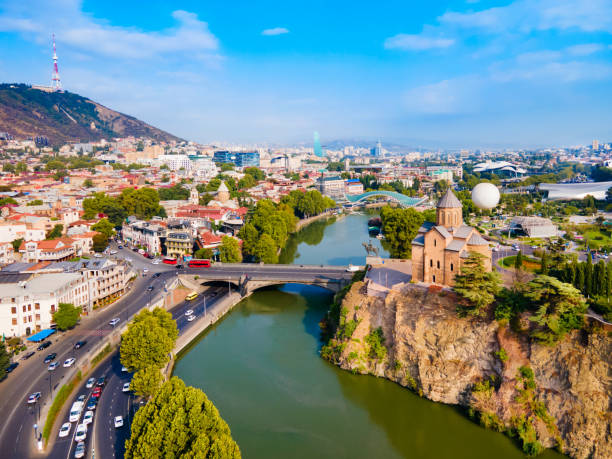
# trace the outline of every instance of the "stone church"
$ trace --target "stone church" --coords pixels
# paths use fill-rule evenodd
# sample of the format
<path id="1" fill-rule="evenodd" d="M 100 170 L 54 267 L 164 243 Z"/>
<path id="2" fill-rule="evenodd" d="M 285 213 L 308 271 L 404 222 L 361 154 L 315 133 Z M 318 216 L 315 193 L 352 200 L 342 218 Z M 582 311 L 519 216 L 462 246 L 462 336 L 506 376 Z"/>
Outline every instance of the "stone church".
<path id="1" fill-rule="evenodd" d="M 470 252 L 476 252 L 483 255 L 485 268 L 489 271 L 491 270 L 491 251 L 487 242 L 475 228 L 463 224 L 462 209 L 462 204 L 449 188 L 437 204 L 436 215 L 436 223 L 426 222 L 419 228 L 417 235 L 412 242 L 412 277 L 414 281 L 452 286 L 455 274 L 460 272 L 463 260 L 467 258 Z"/>

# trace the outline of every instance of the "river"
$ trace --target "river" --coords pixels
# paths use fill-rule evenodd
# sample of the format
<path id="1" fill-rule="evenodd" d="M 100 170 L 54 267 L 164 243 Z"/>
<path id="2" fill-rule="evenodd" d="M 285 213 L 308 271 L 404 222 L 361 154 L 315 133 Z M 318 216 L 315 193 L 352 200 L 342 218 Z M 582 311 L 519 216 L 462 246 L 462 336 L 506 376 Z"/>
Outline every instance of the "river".
<path id="1" fill-rule="evenodd" d="M 318 323 L 327 311 L 332 295 L 316 286 L 287 285 L 278 288 L 262 289 L 243 301 L 225 318 L 199 339 L 176 365 L 174 373 L 190 385 L 201 388 L 213 402 L 227 422 L 245 458 L 418 458 L 499 459 L 524 457 L 518 447 L 506 436 L 482 428 L 470 421 L 457 408 L 431 402 L 390 381 L 369 376 L 355 375 L 339 369 L 320 358 L 318 352 L 321 346 Z M 345 216 L 336 222 L 317 221 L 292 237 L 281 255 L 281 263 L 365 264 L 365 252 L 361 242 L 368 241 L 367 214 Z M 562 457 L 548 450 L 542 458 Z M 378 240 L 372 239 L 382 255 L 386 254 Z"/>

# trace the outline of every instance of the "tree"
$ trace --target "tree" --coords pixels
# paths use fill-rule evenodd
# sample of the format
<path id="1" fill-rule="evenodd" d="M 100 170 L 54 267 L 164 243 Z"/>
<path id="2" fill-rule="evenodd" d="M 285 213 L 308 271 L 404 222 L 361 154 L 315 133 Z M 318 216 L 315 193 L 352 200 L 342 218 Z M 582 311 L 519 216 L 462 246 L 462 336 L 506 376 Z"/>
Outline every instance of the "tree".
<path id="1" fill-rule="evenodd" d="M 16 200 L 10 197 L 5 197 L 7 198 L 1 198 L 0 201 L 0 206 L 3 206 L 9 204 L 17 205 L 18 203 Z"/>
<path id="2" fill-rule="evenodd" d="M 232 163 L 222 163 L 220 167 L 220 169 L 222 172 L 235 170 L 234 169 L 234 164 Z"/>
<path id="3" fill-rule="evenodd" d="M 68 176 L 68 172 L 64 169 L 60 170 L 59 170 L 53 174 L 53 179 L 57 181 L 59 181 L 63 179 L 64 177 Z"/>
<path id="4" fill-rule="evenodd" d="M 101 233 L 106 236 L 107 239 L 112 237 L 115 233 L 114 226 L 107 218 L 103 218 L 91 227 L 92 230 Z"/>
<path id="5" fill-rule="evenodd" d="M 15 172 L 19 174 L 29 171 L 26 163 L 21 161 L 22 162 L 18 162 L 15 167 Z"/>
<path id="6" fill-rule="evenodd" d="M 254 255 L 255 247 L 260 235 L 258 230 L 252 222 L 248 222 L 239 230 L 238 236 L 243 242 L 242 249 L 243 253 L 247 255 Z"/>
<path id="7" fill-rule="evenodd" d="M 179 377 L 173 377 L 160 387 L 150 402 L 139 409 L 134 417 L 131 427 L 131 436 L 126 442 L 125 459 L 166 457 L 237 459 L 241 458 L 239 447 L 232 438 L 230 428 L 220 415 L 217 409 L 201 390 L 187 386 Z"/>
<path id="8" fill-rule="evenodd" d="M 467 259 L 462 264 L 460 273 L 454 276 L 454 290 L 462 299 L 462 309 L 466 312 L 472 315 L 482 315 L 486 308 L 494 302 L 496 296 L 500 289 L 500 278 L 498 273 L 494 271 L 489 272 L 485 269 L 483 261 L 484 255 L 474 252 L 470 252 Z"/>
<path id="9" fill-rule="evenodd" d="M 53 319 L 56 324 L 58 329 L 63 331 L 71 328 L 75 326 L 80 316 L 81 308 L 77 307 L 70 303 L 59 303 L 57 311 L 53 315 Z"/>
<path id="10" fill-rule="evenodd" d="M 148 398 L 155 393 L 155 392 L 161 385 L 163 381 L 163 377 L 160 369 L 152 366 L 141 369 L 135 372 L 130 384 L 130 388 L 136 395 Z"/>
<path id="11" fill-rule="evenodd" d="M 529 301 L 529 308 L 533 311 L 529 319 L 533 322 L 534 326 L 530 335 L 546 344 L 552 344 L 563 337 L 565 333 L 573 329 L 581 328 L 583 324 L 583 315 L 586 310 L 586 303 L 584 298 L 578 290 L 571 285 L 549 276 L 540 275 L 528 283 L 524 295 Z"/>
<path id="12" fill-rule="evenodd" d="M 48 232 L 46 236 L 47 241 L 48 240 L 55 239 L 61 237 L 63 232 L 63 225 L 61 224 L 56 224 L 53 228 L 53 229 Z"/>
<path id="13" fill-rule="evenodd" d="M 402 258 L 406 259 L 411 257 L 412 241 L 417 235 L 418 230 L 424 221 L 424 215 L 412 208 L 403 209 L 399 208 L 393 208 L 389 206 L 385 206 L 381 210 L 380 214 L 382 223 L 381 230 L 385 236 L 385 246 L 389 251 L 392 258 Z"/>
<path id="14" fill-rule="evenodd" d="M 11 173 L 15 173 L 16 168 L 15 167 L 12 163 L 4 163 L 3 166 L 3 171 L 6 172 Z"/>
<path id="15" fill-rule="evenodd" d="M 243 170 L 244 174 L 246 174 L 250 175 L 257 181 L 265 180 L 266 174 L 260 169 L 256 167 L 248 167 Z"/>
<path id="16" fill-rule="evenodd" d="M 83 183 L 83 187 L 87 188 L 91 188 L 94 187 L 93 181 L 89 178 L 87 178 Z"/>
<path id="17" fill-rule="evenodd" d="M 202 248 L 197 250 L 194 254 L 194 258 L 199 259 L 212 259 L 214 255 L 213 250 L 209 248 Z"/>
<path id="18" fill-rule="evenodd" d="M 12 245 L 15 252 L 17 252 L 19 249 L 24 240 L 23 238 L 19 238 L 12 241 Z"/>
<path id="19" fill-rule="evenodd" d="M 263 234 L 259 239 L 255 246 L 253 255 L 255 256 L 256 260 L 262 262 L 271 264 L 278 262 L 278 248 L 273 238 L 267 234 Z"/>
<path id="20" fill-rule="evenodd" d="M 245 174 L 243 178 L 238 181 L 237 187 L 240 189 L 246 189 L 251 188 L 256 185 L 256 181 L 254 177 L 252 175 L 246 174 Z"/>
<path id="21" fill-rule="evenodd" d="M 6 374 L 6 371 L 10 364 L 10 357 L 6 349 L 6 347 L 4 341 L 3 341 L 1 342 L 0 343 L 0 380 L 4 378 Z"/>
<path id="22" fill-rule="evenodd" d="M 97 234 L 92 237 L 93 247 L 94 252 L 95 252 L 99 253 L 104 251 L 108 246 L 108 237 L 102 233 L 98 233 L 100 234 Z"/>
<path id="23" fill-rule="evenodd" d="M 39 206 L 44 204 L 42 200 L 38 199 L 36 199 L 27 203 L 26 206 Z"/>
<path id="24" fill-rule="evenodd" d="M 127 330 L 122 336 L 120 351 L 120 362 L 131 371 L 138 371 L 151 367 L 159 370 L 169 361 L 169 354 L 172 350 L 178 333 L 175 323 L 166 311 L 156 308 L 159 312 L 144 310 L 138 314 L 128 326 Z"/>
<path id="25" fill-rule="evenodd" d="M 516 256 L 514 262 L 514 266 L 515 270 L 519 271 L 523 269 L 523 260 L 522 251 L 519 251 Z"/>
<path id="26" fill-rule="evenodd" d="M 541 271 L 540 269 L 541 274 L 548 275 L 549 270 L 548 261 L 548 256 L 546 250 L 543 250 L 541 258 Z"/>
<path id="27" fill-rule="evenodd" d="M 190 195 L 190 190 L 184 187 L 179 184 L 176 184 L 169 188 L 158 188 L 159 199 L 164 201 L 171 200 L 187 200 Z"/>
<path id="28" fill-rule="evenodd" d="M 238 240 L 232 237 L 228 236 L 224 236 L 222 239 L 222 244 L 219 249 L 219 258 L 221 262 L 228 263 L 238 263 L 242 261 L 242 256 Z"/>

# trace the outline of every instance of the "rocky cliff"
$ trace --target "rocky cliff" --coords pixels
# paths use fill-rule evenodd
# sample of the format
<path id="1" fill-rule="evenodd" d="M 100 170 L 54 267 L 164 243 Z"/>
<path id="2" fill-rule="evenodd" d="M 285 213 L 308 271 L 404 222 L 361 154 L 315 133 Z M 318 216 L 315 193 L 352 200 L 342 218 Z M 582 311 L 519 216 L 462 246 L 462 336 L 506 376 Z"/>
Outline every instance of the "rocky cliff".
<path id="1" fill-rule="evenodd" d="M 433 291 L 414 285 L 405 286 L 401 292 L 392 292 L 384 299 L 365 295 L 364 282 L 356 282 L 341 303 L 339 324 L 334 336 L 323 350 L 323 355 L 346 370 L 388 378 L 434 401 L 465 406 L 471 417 L 483 425 L 515 436 L 527 454 L 537 454 L 542 447 L 555 447 L 569 456 L 579 458 L 612 458 L 610 355 L 612 340 L 604 333 L 575 332 L 553 347 L 538 345 L 491 320 L 459 318 L 456 313 L 457 297 L 450 291 Z"/>

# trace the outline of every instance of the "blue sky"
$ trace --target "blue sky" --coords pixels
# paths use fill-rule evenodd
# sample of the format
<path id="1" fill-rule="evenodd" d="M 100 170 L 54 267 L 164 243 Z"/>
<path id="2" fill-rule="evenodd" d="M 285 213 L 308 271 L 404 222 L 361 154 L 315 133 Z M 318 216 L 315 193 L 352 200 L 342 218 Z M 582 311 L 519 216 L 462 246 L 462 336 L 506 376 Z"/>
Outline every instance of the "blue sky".
<path id="1" fill-rule="evenodd" d="M 414 146 L 451 147 L 496 147 L 573 145 L 597 139 L 612 141 L 612 0 L 550 0 L 414 2 L 410 1 L 311 1 L 307 2 L 251 1 L 150 1 L 0 0 L 0 81 L 48 84 L 51 76 L 50 34 L 56 32 L 62 86 L 185 138 L 203 142 L 222 141 L 272 143 L 310 142 L 316 129 L 324 142 L 336 139 L 377 139 Z"/>

